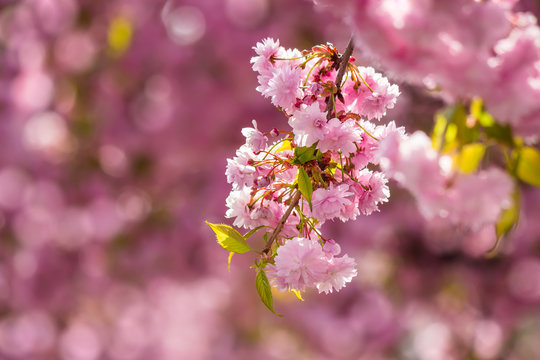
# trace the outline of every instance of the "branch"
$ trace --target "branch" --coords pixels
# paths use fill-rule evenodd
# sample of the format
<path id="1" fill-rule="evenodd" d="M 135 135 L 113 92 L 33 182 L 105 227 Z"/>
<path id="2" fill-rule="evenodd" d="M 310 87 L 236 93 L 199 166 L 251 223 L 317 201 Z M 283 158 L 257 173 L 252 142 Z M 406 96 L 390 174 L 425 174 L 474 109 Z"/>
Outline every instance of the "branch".
<path id="1" fill-rule="evenodd" d="M 283 227 L 291 213 L 293 209 L 297 206 L 301 196 L 301 192 L 298 190 L 292 199 L 290 204 L 277 226 L 274 230 L 267 242 L 264 249 L 263 248 L 263 253 L 268 254 L 273 243 L 281 231 Z"/>
<path id="2" fill-rule="evenodd" d="M 348 65 L 349 60 L 354 48 L 353 38 L 351 37 L 346 48 L 344 53 L 340 56 L 338 60 L 339 64 L 339 68 L 336 77 L 335 82 L 337 89 L 336 93 L 340 92 L 341 84 L 342 80 Z M 333 107 L 335 100 L 335 94 L 332 94 L 327 100 L 327 105 L 325 110 L 327 113 L 327 118 L 328 120 L 332 118 L 332 113 Z"/>

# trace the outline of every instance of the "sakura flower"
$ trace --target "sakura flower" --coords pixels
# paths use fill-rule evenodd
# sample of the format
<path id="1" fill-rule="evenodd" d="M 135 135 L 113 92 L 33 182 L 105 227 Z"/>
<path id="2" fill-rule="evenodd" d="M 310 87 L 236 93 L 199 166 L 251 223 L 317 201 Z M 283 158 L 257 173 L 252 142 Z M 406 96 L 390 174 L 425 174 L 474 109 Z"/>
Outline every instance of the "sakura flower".
<path id="1" fill-rule="evenodd" d="M 323 247 L 323 250 L 328 258 L 332 258 L 332 257 L 337 255 L 341 252 L 341 248 L 339 244 L 336 243 L 334 239 L 330 239 L 325 242 L 325 243 Z"/>
<path id="2" fill-rule="evenodd" d="M 264 90 L 263 95 L 271 98 L 271 102 L 276 106 L 278 106 L 290 112 L 297 99 L 302 97 L 302 91 L 299 87 L 302 79 L 302 73 L 301 69 L 294 67 L 289 64 L 285 64 L 282 66 L 275 69 L 272 77 L 268 83 L 268 88 Z"/>
<path id="3" fill-rule="evenodd" d="M 256 170 L 253 166 L 243 163 L 242 158 L 236 157 L 232 159 L 227 159 L 227 165 L 225 173 L 227 177 L 227 181 L 232 185 L 234 189 L 238 189 L 238 188 L 246 185 L 251 186 L 255 178 Z"/>
<path id="4" fill-rule="evenodd" d="M 393 108 L 400 93 L 397 85 L 389 83 L 388 79 L 375 71 L 372 67 L 359 67 L 358 69 L 360 74 L 364 80 L 358 84 L 352 83 L 348 84 L 344 89 L 344 95 L 346 98 L 346 102 L 350 102 L 349 110 L 365 116 L 371 119 L 379 119 L 385 115 L 387 109 Z"/>
<path id="5" fill-rule="evenodd" d="M 355 260 L 345 255 L 341 257 L 333 257 L 329 262 L 325 273 L 322 280 L 317 283 L 316 286 L 319 292 L 332 293 L 333 290 L 338 291 L 344 287 L 346 283 L 351 282 L 353 277 L 357 276 L 356 264 Z"/>
<path id="6" fill-rule="evenodd" d="M 328 151 L 339 152 L 346 156 L 357 151 L 355 142 L 361 141 L 362 135 L 354 120 L 349 119 L 342 123 L 339 119 L 335 118 L 329 121 L 324 131 L 324 135 L 318 145 L 319 150 L 324 153 Z"/>
<path id="7" fill-rule="evenodd" d="M 232 159 L 227 159 L 227 166 L 226 171 L 227 181 L 232 184 L 234 190 L 246 185 L 247 186 L 252 186 L 258 175 L 256 168 L 251 165 L 252 161 L 256 159 L 257 157 L 251 149 L 246 145 L 242 145 L 236 152 L 237 156 Z"/>
<path id="8" fill-rule="evenodd" d="M 241 131 L 246 139 L 246 145 L 254 152 L 258 152 L 265 149 L 268 139 L 263 134 L 263 133 L 258 130 L 256 121 L 252 120 L 253 128 L 243 128 Z"/>
<path id="9" fill-rule="evenodd" d="M 305 238 L 293 238 L 277 249 L 277 253 L 275 259 L 275 265 L 267 265 L 266 269 L 267 275 L 279 291 L 286 291 L 290 289 L 295 289 L 300 291 L 304 291 L 306 287 L 314 287 L 316 283 L 322 281 L 328 270 L 328 262 L 323 251 L 321 246 L 315 241 Z"/>
<path id="10" fill-rule="evenodd" d="M 346 184 L 343 184 L 335 186 L 331 183 L 328 189 L 320 188 L 314 191 L 312 197 L 312 206 L 313 208 L 312 215 L 321 221 L 332 219 L 340 216 L 345 209 L 346 206 L 352 203 L 347 197 L 354 195 L 353 193 L 348 191 L 350 187 Z"/>
<path id="11" fill-rule="evenodd" d="M 275 41 L 274 39 L 270 38 L 265 38 L 262 42 L 258 42 L 253 48 L 258 56 L 252 57 L 250 61 L 253 65 L 252 66 L 253 70 L 260 73 L 262 75 L 267 75 L 271 73 L 273 66 L 272 61 L 272 57 L 276 55 L 280 49 L 279 40 Z"/>
<path id="12" fill-rule="evenodd" d="M 507 208 L 511 205 L 511 197 L 514 185 L 512 179 L 504 172 L 497 168 L 490 168 L 490 169 L 469 175 L 460 174 L 456 179 L 450 191 L 451 200 L 453 204 L 450 215 L 451 219 L 457 223 L 468 225 L 475 232 L 487 224 L 494 224 L 498 219 L 503 210 Z M 473 197 L 476 201 L 470 201 Z"/>
<path id="13" fill-rule="evenodd" d="M 299 146 L 310 146 L 319 140 L 323 139 L 327 123 L 326 114 L 319 109 L 318 103 L 314 103 L 308 106 L 304 105 L 300 110 L 294 112 L 289 121 L 289 125 L 293 128 L 293 132 L 295 136 L 295 140 Z"/>
<path id="14" fill-rule="evenodd" d="M 369 215 L 375 211 L 379 211 L 378 204 L 387 202 L 390 195 L 389 189 L 387 185 L 388 180 L 385 177 L 383 173 L 377 172 L 372 172 L 367 169 L 364 169 L 359 172 L 357 176 L 359 184 L 355 183 L 351 188 L 359 198 L 359 204 L 360 212 L 365 215 Z"/>
<path id="15" fill-rule="evenodd" d="M 241 227 L 250 228 L 252 225 L 252 220 L 250 216 L 250 211 L 247 205 L 251 202 L 250 188 L 246 186 L 241 188 L 238 190 L 233 190 L 229 195 L 226 200 L 226 204 L 228 208 L 226 212 L 226 218 L 235 218 L 233 225 Z"/>

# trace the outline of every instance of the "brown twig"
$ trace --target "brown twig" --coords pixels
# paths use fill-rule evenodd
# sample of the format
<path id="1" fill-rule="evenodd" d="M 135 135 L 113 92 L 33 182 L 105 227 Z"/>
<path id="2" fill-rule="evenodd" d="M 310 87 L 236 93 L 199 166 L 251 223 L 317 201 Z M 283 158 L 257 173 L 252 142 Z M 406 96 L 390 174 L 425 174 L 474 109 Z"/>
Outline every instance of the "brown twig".
<path id="1" fill-rule="evenodd" d="M 292 211 L 297 205 L 300 199 L 301 195 L 300 191 L 298 189 L 297 191 L 292 199 L 290 204 L 277 226 L 272 233 L 270 237 L 267 241 L 264 250 L 263 248 L 263 253 L 268 254 L 273 243 L 281 231 Z"/>
<path id="2" fill-rule="evenodd" d="M 276 227 L 267 241 L 262 253 L 266 254 L 269 253 L 273 243 L 275 241 L 293 210 L 298 204 L 302 193 L 298 189 L 293 197 L 289 206 Z M 350 57 L 352 54 L 354 46 L 352 36 L 343 54 L 338 58 L 339 65 L 338 72 L 336 76 L 335 83 L 339 92 L 342 80 L 346 70 Z M 333 105 L 335 94 L 332 94 L 327 100 L 327 106 L 326 110 L 327 114 L 327 119 L 330 119 L 332 115 Z"/>
<path id="3" fill-rule="evenodd" d="M 354 48 L 353 38 L 351 37 L 345 50 L 343 54 L 339 57 L 338 61 L 339 63 L 339 67 L 338 72 L 336 76 L 335 82 L 337 89 L 336 93 L 334 93 L 327 98 L 327 105 L 325 110 L 327 113 L 327 118 L 328 120 L 332 118 L 333 107 L 335 100 L 335 96 L 340 90 L 342 80 L 348 65 L 349 60 Z"/>

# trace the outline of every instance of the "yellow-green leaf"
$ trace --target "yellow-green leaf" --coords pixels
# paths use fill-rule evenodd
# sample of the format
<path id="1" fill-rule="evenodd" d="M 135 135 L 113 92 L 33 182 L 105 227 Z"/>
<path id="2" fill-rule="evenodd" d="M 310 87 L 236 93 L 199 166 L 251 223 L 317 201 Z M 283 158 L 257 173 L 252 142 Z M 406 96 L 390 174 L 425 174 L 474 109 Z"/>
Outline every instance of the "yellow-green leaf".
<path id="1" fill-rule="evenodd" d="M 440 112 L 436 114 L 435 119 L 435 124 L 433 129 L 432 138 L 432 145 L 434 149 L 440 149 L 442 146 L 444 141 L 443 136 L 447 126 L 447 119 L 442 112 Z"/>
<path id="2" fill-rule="evenodd" d="M 315 144 L 309 147 L 296 147 L 294 151 L 294 159 L 297 164 L 302 164 L 309 161 L 316 159 L 315 153 L 316 149 L 316 145 Z"/>
<path id="3" fill-rule="evenodd" d="M 480 163 L 485 153 L 486 148 L 484 144 L 478 143 L 471 143 L 463 146 L 461 151 L 456 158 L 456 165 L 459 170 L 464 173 L 469 173 L 475 171 Z"/>
<path id="4" fill-rule="evenodd" d="M 523 147 L 520 151 L 518 157 L 518 161 L 516 169 L 516 174 L 519 179 L 529 184 L 540 187 L 540 154 L 538 150 L 532 147 Z"/>
<path id="5" fill-rule="evenodd" d="M 228 259 L 228 269 L 230 272 L 230 269 L 232 257 L 234 254 L 234 252 L 230 252 Z"/>
<path id="6" fill-rule="evenodd" d="M 504 210 L 499 219 L 496 225 L 496 230 L 497 238 L 506 235 L 517 223 L 519 219 L 520 205 L 520 198 L 518 189 L 516 188 L 512 196 L 512 204 L 509 208 Z"/>
<path id="7" fill-rule="evenodd" d="M 482 116 L 483 110 L 483 102 L 481 98 L 475 97 L 472 101 L 470 105 L 470 113 L 477 119 L 478 119 Z"/>
<path id="8" fill-rule="evenodd" d="M 304 301 L 304 298 L 303 300 L 301 292 L 295 289 L 292 289 L 289 291 L 293 292 L 300 301 Z"/>
<path id="9" fill-rule="evenodd" d="M 114 56 L 121 56 L 129 47 L 131 43 L 133 30 L 132 24 L 128 18 L 120 16 L 113 19 L 109 27 L 108 32 L 108 43 L 110 52 Z"/>
<path id="10" fill-rule="evenodd" d="M 277 153 L 282 151 L 291 150 L 292 150 L 291 143 L 289 140 L 284 140 L 281 144 L 276 150 L 275 152 Z"/>
<path id="11" fill-rule="evenodd" d="M 256 276 L 256 285 L 257 291 L 261 299 L 261 300 L 270 311 L 279 316 L 283 316 L 276 313 L 273 307 L 273 299 L 270 285 L 265 273 L 264 273 L 263 269 L 259 269 Z"/>
<path id="12" fill-rule="evenodd" d="M 229 225 L 221 224 L 212 224 L 206 221 L 206 224 L 210 226 L 216 235 L 217 241 L 223 248 L 230 252 L 239 253 L 245 253 L 251 250 L 244 237 L 236 230 Z"/>
<path id="13" fill-rule="evenodd" d="M 312 197 L 313 189 L 311 181 L 306 171 L 301 167 L 299 168 L 298 177 L 298 188 L 301 193 L 308 202 L 311 210 L 312 208 L 311 199 Z"/>

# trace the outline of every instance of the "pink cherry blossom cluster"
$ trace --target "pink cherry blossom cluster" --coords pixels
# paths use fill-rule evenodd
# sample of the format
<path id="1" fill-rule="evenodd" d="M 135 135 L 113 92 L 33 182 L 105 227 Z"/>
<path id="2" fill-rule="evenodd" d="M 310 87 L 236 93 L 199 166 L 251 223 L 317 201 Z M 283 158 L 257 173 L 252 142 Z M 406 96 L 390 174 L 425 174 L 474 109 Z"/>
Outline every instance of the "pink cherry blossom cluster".
<path id="1" fill-rule="evenodd" d="M 381 141 L 379 146 L 380 166 L 386 175 L 394 179 L 403 187 L 410 191 L 416 199 L 420 211 L 427 220 L 444 219 L 455 225 L 463 227 L 465 231 L 476 232 L 488 227 L 495 236 L 494 226 L 504 209 L 509 208 L 512 203 L 512 194 L 514 187 L 514 182 L 508 174 L 497 167 L 493 167 L 470 174 L 464 174 L 456 171 L 451 156 L 446 154 L 440 155 L 432 146 L 432 140 L 424 133 L 419 130 L 407 137 L 396 137 L 393 133 Z"/>
<path id="2" fill-rule="evenodd" d="M 254 71 L 258 73 L 259 91 L 284 113 L 292 129 L 261 132 L 253 120 L 253 127 L 241 130 L 247 142 L 238 149 L 234 158 L 227 160 L 226 176 L 233 189 L 226 201 L 228 209 L 225 216 L 234 219 L 234 226 L 250 229 L 265 227 L 273 230 L 263 251 L 263 264 L 272 284 L 282 291 L 291 290 L 304 291 L 308 286 L 326 292 L 340 289 L 356 275 L 354 260 L 346 255 L 338 257 L 340 246 L 322 236 L 321 227 L 326 221 L 338 219 L 344 222 L 377 211 L 379 204 L 387 202 L 390 195 L 385 175 L 367 166 L 378 164 L 377 153 L 380 140 L 391 134 L 401 137 L 405 131 L 391 122 L 386 125 L 376 125 L 368 120 L 379 120 L 395 103 L 400 91 L 384 77 L 369 67 L 358 67 L 341 56 L 331 44 L 315 46 L 310 50 L 285 49 L 269 37 L 253 47 L 257 55 L 251 59 Z M 343 78 L 337 80 L 341 69 Z"/>

